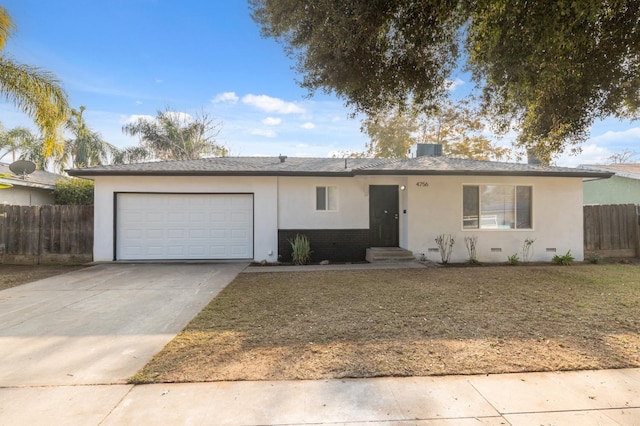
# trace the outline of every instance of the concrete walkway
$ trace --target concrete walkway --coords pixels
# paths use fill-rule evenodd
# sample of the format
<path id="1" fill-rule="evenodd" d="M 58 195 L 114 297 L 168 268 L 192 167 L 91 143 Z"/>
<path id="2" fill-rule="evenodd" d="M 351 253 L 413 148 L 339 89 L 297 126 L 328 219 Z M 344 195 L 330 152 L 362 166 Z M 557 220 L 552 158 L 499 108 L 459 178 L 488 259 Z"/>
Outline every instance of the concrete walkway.
<path id="1" fill-rule="evenodd" d="M 640 425 L 640 369 L 578 372 L 408 378 L 390 378 L 312 381 L 250 382 L 226 382 L 187 384 L 34 387 L 0 388 L 0 425 L 63 425 L 72 424 L 95 425 L 275 425 L 316 424 L 373 425 Z"/>

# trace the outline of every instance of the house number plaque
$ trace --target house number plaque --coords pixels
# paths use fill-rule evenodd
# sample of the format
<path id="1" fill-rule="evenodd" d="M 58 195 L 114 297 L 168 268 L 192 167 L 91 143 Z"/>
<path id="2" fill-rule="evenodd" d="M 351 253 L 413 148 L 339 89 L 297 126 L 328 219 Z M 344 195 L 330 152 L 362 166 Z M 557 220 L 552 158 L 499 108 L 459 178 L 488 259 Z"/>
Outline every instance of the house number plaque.
<path id="1" fill-rule="evenodd" d="M 429 183 L 426 181 L 418 181 L 417 183 L 416 181 L 416 186 L 421 187 L 429 187 Z"/>

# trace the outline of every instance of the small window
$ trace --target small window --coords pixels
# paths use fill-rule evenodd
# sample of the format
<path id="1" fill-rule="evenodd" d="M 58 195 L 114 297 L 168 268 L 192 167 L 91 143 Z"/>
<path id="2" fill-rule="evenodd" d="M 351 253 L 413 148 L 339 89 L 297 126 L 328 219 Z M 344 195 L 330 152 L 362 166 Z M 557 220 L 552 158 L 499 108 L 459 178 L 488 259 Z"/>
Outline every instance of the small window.
<path id="1" fill-rule="evenodd" d="M 532 186 L 496 185 L 464 185 L 463 190 L 463 229 L 495 229 L 499 230 L 514 229 L 532 229 Z"/>
<path id="2" fill-rule="evenodd" d="M 463 229 L 477 229 L 479 226 L 479 186 L 463 186 Z"/>
<path id="3" fill-rule="evenodd" d="M 333 186 L 322 186 L 320 187 L 316 187 L 316 210 L 321 211 L 333 211 L 337 210 L 337 187 Z"/>

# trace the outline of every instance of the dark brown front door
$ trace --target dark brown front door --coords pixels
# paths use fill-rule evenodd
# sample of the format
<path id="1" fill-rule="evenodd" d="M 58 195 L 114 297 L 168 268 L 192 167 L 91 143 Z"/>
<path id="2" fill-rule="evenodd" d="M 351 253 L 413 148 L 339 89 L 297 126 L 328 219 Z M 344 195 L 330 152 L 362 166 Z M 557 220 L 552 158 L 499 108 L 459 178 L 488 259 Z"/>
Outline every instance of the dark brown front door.
<path id="1" fill-rule="evenodd" d="M 399 243 L 399 207 L 398 186 L 392 185 L 372 185 L 369 187 L 370 209 L 370 243 L 371 247 L 398 247 Z"/>

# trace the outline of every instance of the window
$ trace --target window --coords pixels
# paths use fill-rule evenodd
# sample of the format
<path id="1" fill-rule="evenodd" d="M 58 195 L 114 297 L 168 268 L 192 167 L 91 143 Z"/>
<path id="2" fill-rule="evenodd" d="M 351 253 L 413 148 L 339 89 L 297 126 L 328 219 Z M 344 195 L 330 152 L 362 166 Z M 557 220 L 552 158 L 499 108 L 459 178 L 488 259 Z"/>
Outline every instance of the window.
<path id="1" fill-rule="evenodd" d="M 463 229 L 532 229 L 532 186 L 498 185 L 464 185 L 463 190 Z"/>
<path id="2" fill-rule="evenodd" d="M 337 211 L 337 187 L 333 186 L 322 186 L 320 187 L 316 187 L 316 211 Z"/>

